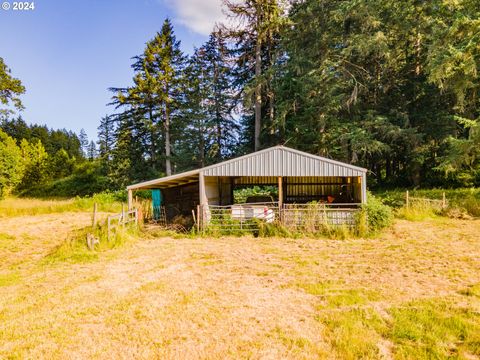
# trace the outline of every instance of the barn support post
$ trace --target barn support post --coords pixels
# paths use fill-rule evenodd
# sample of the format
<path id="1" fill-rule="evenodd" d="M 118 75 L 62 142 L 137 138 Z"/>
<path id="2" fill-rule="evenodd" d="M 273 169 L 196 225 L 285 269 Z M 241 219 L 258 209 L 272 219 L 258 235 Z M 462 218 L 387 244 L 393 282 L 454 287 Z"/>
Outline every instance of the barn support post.
<path id="1" fill-rule="evenodd" d="M 283 204 L 283 190 L 282 177 L 278 177 L 278 204 L 279 208 L 281 208 Z"/>
<path id="2" fill-rule="evenodd" d="M 133 204 L 133 191 L 130 189 L 126 190 L 128 191 L 128 210 L 132 210 Z"/>
<path id="3" fill-rule="evenodd" d="M 283 187 L 282 180 L 283 180 L 281 176 L 279 176 L 278 179 L 278 199 L 279 217 L 280 221 L 282 221 L 282 216 L 283 198 Z"/>
<path id="4" fill-rule="evenodd" d="M 203 230 L 205 225 L 207 221 L 206 216 L 206 212 L 205 205 L 207 204 L 207 200 L 205 184 L 205 180 L 203 172 L 199 172 L 199 194 L 200 212 L 199 216 L 200 230 Z"/>
<path id="5" fill-rule="evenodd" d="M 361 183 L 361 196 L 362 204 L 366 204 L 367 202 L 367 194 L 366 177 L 366 173 L 364 173 L 360 179 Z"/>

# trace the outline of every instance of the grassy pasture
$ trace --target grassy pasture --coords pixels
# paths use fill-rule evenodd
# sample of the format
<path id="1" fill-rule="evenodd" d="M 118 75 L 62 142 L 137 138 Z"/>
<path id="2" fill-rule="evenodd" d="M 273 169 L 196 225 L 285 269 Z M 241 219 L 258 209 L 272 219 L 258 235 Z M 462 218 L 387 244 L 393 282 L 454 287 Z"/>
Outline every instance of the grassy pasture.
<path id="1" fill-rule="evenodd" d="M 109 212 L 121 212 L 121 205 L 112 194 L 103 193 L 91 197 L 67 199 L 62 200 L 56 199 L 19 198 L 11 197 L 0 201 L 0 218 L 30 215 L 37 215 L 68 212 L 83 212 L 93 210 L 94 203 L 97 203 L 98 211 Z"/>
<path id="2" fill-rule="evenodd" d="M 480 352 L 480 221 L 439 218 L 413 222 L 399 219 L 392 229 L 375 238 L 338 240 L 297 238 L 293 239 L 243 237 L 187 238 L 164 236 L 160 233 L 137 234 L 121 244 L 77 257 L 62 257 L 61 250 L 67 240 L 90 222 L 90 212 L 62 211 L 57 213 L 1 217 L 0 225 L 0 358 L 99 358 L 198 358 L 213 359 L 236 358 L 421 359 L 442 358 L 479 359 Z"/>

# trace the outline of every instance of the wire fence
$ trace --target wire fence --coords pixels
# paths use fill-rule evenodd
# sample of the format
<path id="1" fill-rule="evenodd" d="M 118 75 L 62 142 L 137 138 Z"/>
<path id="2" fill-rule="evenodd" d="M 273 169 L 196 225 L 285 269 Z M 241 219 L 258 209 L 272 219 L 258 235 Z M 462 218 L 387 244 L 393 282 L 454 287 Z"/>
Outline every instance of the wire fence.
<path id="1" fill-rule="evenodd" d="M 442 210 L 446 208 L 448 205 L 448 200 L 446 199 L 445 192 L 442 193 L 442 199 L 433 199 L 421 197 L 412 197 L 409 192 L 410 191 L 406 191 L 405 198 L 405 203 L 407 208 L 412 206 L 431 207 L 432 207 L 438 210 Z"/>
<path id="2" fill-rule="evenodd" d="M 252 203 L 250 204 L 239 204 L 224 206 L 211 205 L 199 207 L 199 227 L 203 229 L 211 229 L 223 232 L 253 232 L 258 230 L 259 222 L 272 223 L 277 222 L 289 229 L 296 230 L 319 231 L 326 227 L 345 226 L 351 228 L 355 227 L 357 222 L 357 215 L 360 210 L 360 204 L 323 204 L 319 203 L 303 204 L 285 204 L 280 208 L 278 203 Z"/>
<path id="3" fill-rule="evenodd" d="M 309 204 L 285 204 L 282 210 L 282 223 L 287 228 L 296 230 L 319 231 L 326 227 L 345 226 L 353 229 L 357 223 L 357 214 L 359 213 L 361 204 L 333 204 L 311 203 Z"/>
<path id="4" fill-rule="evenodd" d="M 223 231 L 229 231 L 252 232 L 258 229 L 258 219 L 270 223 L 279 219 L 279 207 L 277 202 L 269 202 L 267 203 L 251 203 L 239 204 L 224 206 L 210 205 L 202 207 L 200 220 L 203 228 L 207 226 L 212 229 Z"/>

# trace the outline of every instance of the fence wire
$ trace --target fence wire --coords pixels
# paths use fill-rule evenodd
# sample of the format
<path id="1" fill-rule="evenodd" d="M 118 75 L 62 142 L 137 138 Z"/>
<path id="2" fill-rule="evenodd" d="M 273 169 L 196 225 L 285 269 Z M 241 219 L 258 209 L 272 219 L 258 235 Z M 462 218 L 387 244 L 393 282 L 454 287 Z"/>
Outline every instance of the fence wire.
<path id="1" fill-rule="evenodd" d="M 258 230 L 259 221 L 270 223 L 278 222 L 289 229 L 296 230 L 319 231 L 326 227 L 339 226 L 345 226 L 352 228 L 356 226 L 357 219 L 357 215 L 360 209 L 360 204 L 322 204 L 318 203 L 310 204 L 284 204 L 282 208 L 279 208 L 278 203 L 254 203 L 252 204 L 238 204 L 226 206 L 209 205 L 202 208 L 201 213 L 203 227 L 220 231 L 221 232 L 253 232 Z"/>

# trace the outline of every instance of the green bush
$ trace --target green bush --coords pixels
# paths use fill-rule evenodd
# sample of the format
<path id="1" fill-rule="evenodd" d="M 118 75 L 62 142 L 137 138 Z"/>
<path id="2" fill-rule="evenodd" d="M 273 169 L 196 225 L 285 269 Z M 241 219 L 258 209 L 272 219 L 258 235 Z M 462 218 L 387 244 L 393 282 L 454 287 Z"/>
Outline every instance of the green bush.
<path id="1" fill-rule="evenodd" d="M 383 202 L 380 198 L 376 197 L 370 193 L 368 193 L 367 203 L 362 205 L 362 209 L 359 215 L 357 223 L 357 226 L 363 233 L 364 229 L 369 233 L 374 233 L 378 232 L 383 229 L 389 227 L 393 222 L 394 217 L 393 212 L 391 207 L 383 203 Z M 368 223 L 365 227 L 365 220 Z"/>

